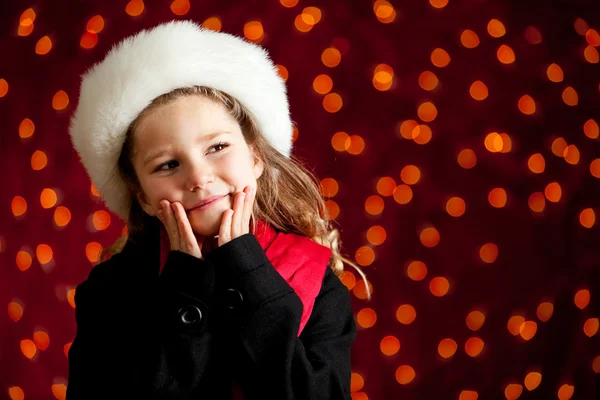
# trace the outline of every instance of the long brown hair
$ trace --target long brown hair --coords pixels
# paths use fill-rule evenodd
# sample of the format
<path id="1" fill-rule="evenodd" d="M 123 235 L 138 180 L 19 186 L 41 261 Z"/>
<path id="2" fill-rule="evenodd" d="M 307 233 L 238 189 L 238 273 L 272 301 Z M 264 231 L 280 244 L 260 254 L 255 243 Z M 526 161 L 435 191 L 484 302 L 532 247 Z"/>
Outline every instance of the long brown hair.
<path id="1" fill-rule="evenodd" d="M 358 266 L 340 253 L 341 242 L 339 230 L 333 227 L 315 176 L 303 166 L 301 161 L 293 155 L 289 158 L 277 151 L 260 133 L 258 125 L 250 113 L 233 97 L 217 89 L 201 86 L 180 88 L 155 98 L 147 108 L 141 112 L 128 129 L 118 162 L 118 172 L 129 188 L 131 206 L 127 223 L 127 234 L 117 239 L 113 245 L 103 250 L 100 256 L 101 261 L 108 252 L 112 255 L 120 252 L 128 240 L 132 239 L 145 230 L 147 224 L 154 222 L 150 216 L 143 211 L 137 199 L 137 193 L 144 194 L 134 169 L 132 161 L 135 157 L 134 134 L 141 118 L 151 110 L 169 103 L 184 96 L 201 95 L 224 105 L 230 114 L 239 124 L 247 145 L 253 149 L 254 155 L 264 162 L 263 174 L 258 178 L 253 213 L 251 220 L 254 228 L 257 220 L 262 220 L 283 232 L 299 234 L 330 248 L 332 252 L 329 264 L 336 276 L 342 274 L 344 262 L 355 268 L 365 281 L 369 300 L 371 294 L 364 274 Z"/>

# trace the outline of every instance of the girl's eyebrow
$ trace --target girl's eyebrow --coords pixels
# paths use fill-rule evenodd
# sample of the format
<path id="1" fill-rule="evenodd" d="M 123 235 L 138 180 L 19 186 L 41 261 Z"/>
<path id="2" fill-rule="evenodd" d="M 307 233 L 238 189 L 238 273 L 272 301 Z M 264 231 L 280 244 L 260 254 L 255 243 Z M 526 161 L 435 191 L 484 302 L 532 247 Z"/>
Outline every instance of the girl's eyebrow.
<path id="1" fill-rule="evenodd" d="M 149 162 L 168 153 L 170 151 L 166 149 L 163 149 L 146 157 L 143 162 L 143 166 L 145 167 Z M 218 131 L 209 134 L 200 136 L 198 140 L 198 142 L 203 142 L 211 140 L 216 137 L 222 134 L 232 133 L 228 131 Z"/>

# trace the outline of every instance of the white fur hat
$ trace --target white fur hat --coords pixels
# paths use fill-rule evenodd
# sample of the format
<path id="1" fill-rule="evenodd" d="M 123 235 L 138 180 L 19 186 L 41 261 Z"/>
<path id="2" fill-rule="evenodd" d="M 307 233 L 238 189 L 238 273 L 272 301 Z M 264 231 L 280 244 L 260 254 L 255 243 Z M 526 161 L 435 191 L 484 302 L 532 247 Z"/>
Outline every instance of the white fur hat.
<path id="1" fill-rule="evenodd" d="M 157 97 L 178 88 L 199 85 L 211 87 L 225 92 L 240 101 L 255 118 L 263 135 L 276 150 L 289 157 L 292 145 L 292 127 L 285 84 L 265 49 L 230 34 L 204 29 L 192 21 L 171 21 L 128 37 L 113 47 L 102 61 L 94 65 L 83 75 L 78 106 L 71 120 L 69 131 L 74 146 L 93 183 L 101 194 L 108 208 L 126 221 L 128 217 L 130 205 L 127 186 L 118 173 L 117 164 L 127 130 L 136 117 Z"/>

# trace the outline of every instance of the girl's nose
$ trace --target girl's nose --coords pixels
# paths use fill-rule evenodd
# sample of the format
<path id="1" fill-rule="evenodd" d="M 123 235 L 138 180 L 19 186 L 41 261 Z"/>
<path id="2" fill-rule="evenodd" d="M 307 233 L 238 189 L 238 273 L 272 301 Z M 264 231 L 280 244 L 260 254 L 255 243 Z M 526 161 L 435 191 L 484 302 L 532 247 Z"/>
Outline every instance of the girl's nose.
<path id="1" fill-rule="evenodd" d="M 198 163 L 200 162 L 191 164 L 189 170 L 188 170 L 186 186 L 189 191 L 194 191 L 198 187 L 203 188 L 214 180 L 214 176 L 213 169 L 206 163 Z"/>

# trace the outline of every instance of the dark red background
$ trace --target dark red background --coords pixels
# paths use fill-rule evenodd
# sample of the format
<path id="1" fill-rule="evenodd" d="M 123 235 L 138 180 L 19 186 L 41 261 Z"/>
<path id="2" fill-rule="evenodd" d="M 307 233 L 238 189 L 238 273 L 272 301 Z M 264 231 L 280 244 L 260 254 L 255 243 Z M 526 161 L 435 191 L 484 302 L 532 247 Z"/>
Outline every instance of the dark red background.
<path id="1" fill-rule="evenodd" d="M 364 379 L 362 387 L 354 376 L 354 399 L 458 399 L 462 390 L 476 391 L 481 399 L 504 399 L 507 384 L 522 384 L 527 372 L 540 371 L 542 384 L 531 392 L 523 387 L 522 399 L 556 399 L 563 384 L 574 385 L 573 399 L 594 399 L 600 391 L 592 363 L 600 354 L 599 333 L 588 338 L 582 329 L 586 320 L 600 317 L 600 239 L 598 223 L 587 229 L 578 222 L 581 211 L 589 207 L 600 213 L 600 181 L 590 173 L 590 163 L 600 157 L 600 141 L 584 136 L 583 124 L 590 119 L 600 120 L 600 64 L 587 62 L 582 54 L 588 43 L 573 27 L 578 17 L 598 32 L 600 28 L 600 7 L 596 1 L 530 1 L 452 0 L 442 9 L 433 8 L 427 0 L 391 1 L 398 14 L 393 24 L 380 23 L 373 12 L 373 1 L 301 1 L 291 9 L 275 1 L 193 1 L 185 17 L 176 17 L 169 8 L 171 0 L 145 1 L 145 11 L 135 18 L 125 12 L 126 1 L 46 1 L 4 1 L 0 6 L 0 77 L 9 83 L 9 92 L 0 99 L 0 164 L 4 189 L 0 193 L 0 304 L 5 310 L 0 317 L 0 398 L 9 398 L 9 388 L 20 387 L 28 399 L 63 398 L 68 370 L 64 347 L 75 335 L 74 311 L 67 300 L 67 291 L 86 278 L 93 265 L 86 257 L 86 245 L 94 241 L 108 247 L 120 233 L 124 224 L 114 214 L 107 230 L 97 231 L 90 225 L 90 214 L 105 207 L 90 192 L 90 181 L 70 144 L 67 127 L 77 102 L 81 73 L 101 58 L 114 43 L 135 31 L 175 18 L 188 18 L 200 22 L 218 15 L 226 32 L 242 35 L 245 22 L 261 20 L 266 35 L 262 42 L 276 63 L 287 67 L 291 113 L 300 133 L 293 149 L 320 178 L 332 177 L 340 184 L 339 192 L 332 198 L 342 209 L 336 221 L 342 232 L 343 249 L 352 259 L 360 246 L 373 246 L 376 261 L 363 268 L 375 290 L 371 302 L 352 296 L 355 312 L 371 307 L 378 316 L 371 328 L 360 327 L 352 353 L 353 371 Z M 385 196 L 382 214 L 373 217 L 364 210 L 367 197 L 377 194 L 376 182 L 387 175 L 401 185 L 400 170 L 409 163 L 421 168 L 421 180 L 412 186 L 413 200 L 404 206 Z M 423 146 L 402 138 L 397 130 L 404 119 L 418 120 L 417 108 L 424 101 L 434 102 L 439 114 L 431 124 L 433 139 Z M 345 104 L 337 113 L 326 112 L 311 83 L 318 74 L 329 74 Z M 563 195 L 558 203 L 547 201 L 543 213 L 533 212 L 528 205 L 529 196 L 544 189 L 551 181 L 560 183 Z M 331 138 L 338 130 L 364 138 L 365 150 L 357 156 L 332 149 Z M 79 42 L 89 19 L 99 13 L 106 24 L 94 49 L 81 49 Z M 537 323 L 537 333 L 529 342 L 508 332 L 507 322 L 515 313 Z M 298 32 L 293 22 L 306 6 L 318 6 L 323 18 L 309 33 Z M 509 133 L 513 143 L 510 153 L 491 153 L 484 147 L 484 136 L 493 131 Z M 551 143 L 557 136 L 578 147 L 581 159 L 574 166 L 551 152 Z M 321 52 L 342 38 L 349 44 L 339 66 L 330 69 L 321 63 Z M 395 70 L 393 87 L 386 91 L 375 90 L 372 82 L 375 66 L 385 62 Z M 28 359 L 19 345 L 38 331 L 47 332 L 51 344 Z M 35 30 L 27 37 L 17 36 L 20 14 L 31 6 L 36 11 Z M 405 269 L 411 260 L 421 260 L 428 266 L 428 277 L 417 283 L 408 277 Z M 435 226 L 442 238 L 434 248 L 423 247 L 418 236 L 424 226 Z M 445 276 L 451 283 L 449 294 L 438 298 L 429 292 L 429 282 L 436 276 Z M 457 219 L 445 211 L 446 199 L 458 195 L 466 201 L 466 213 Z M 464 353 L 464 342 L 473 335 L 485 340 L 485 350 L 475 359 Z M 487 200 L 490 189 L 502 187 L 509 193 L 506 207 L 494 209 Z M 395 320 L 400 304 L 413 304 L 418 318 L 408 326 Z M 462 148 L 474 149 L 478 165 L 466 171 L 455 161 Z M 487 265 L 479 259 L 479 248 L 488 241 L 499 246 L 496 262 Z M 468 312 L 478 309 L 486 314 L 484 326 L 475 333 L 464 324 Z M 389 334 L 401 340 L 400 352 L 390 357 L 380 351 L 380 341 Z M 380 246 L 369 245 L 365 232 L 376 224 L 386 229 L 387 239 Z M 419 87 L 418 76 L 429 69 L 441 80 L 431 93 Z M 431 64 L 430 53 L 439 46 L 451 55 L 451 63 L 443 69 Z M 458 343 L 457 353 L 447 360 L 438 355 L 438 343 L 448 337 Z M 40 192 L 49 187 L 60 193 L 57 205 L 45 210 L 40 204 Z M 540 152 L 547 163 L 543 174 L 533 174 L 527 167 L 528 156 Z M 510 45 L 517 58 L 510 66 L 499 63 L 495 52 L 501 44 Z M 53 249 L 52 269 L 36 260 L 36 247 L 43 242 Z M 468 94 L 474 80 L 485 81 L 490 97 L 478 102 Z M 73 214 L 68 225 L 59 229 L 53 221 L 55 207 L 66 206 Z M 461 45 L 460 34 L 466 28 L 475 31 L 482 43 L 472 50 Z M 410 364 L 417 376 L 404 386 L 395 381 L 397 367 Z M 516 105 L 524 93 L 536 100 L 536 114 L 524 116 Z M 63 89 L 71 98 L 67 108 L 58 112 L 51 107 L 53 95 Z M 535 309 L 545 300 L 554 304 L 554 313 L 548 322 L 539 321 Z M 494 39 L 485 28 L 493 17 L 503 22 L 507 35 Z M 564 70 L 564 81 L 555 84 L 546 77 L 546 68 L 555 62 Z M 31 155 L 41 149 L 48 157 L 48 165 L 40 171 L 31 170 Z M 46 34 L 52 39 L 53 49 L 43 57 L 34 52 L 36 42 Z M 22 196 L 28 203 L 26 214 L 15 218 L 10 206 L 15 196 Z M 542 43 L 533 45 L 525 41 L 524 30 L 533 24 L 542 33 Z M 566 106 L 560 94 L 569 85 L 579 94 L 578 106 Z M 19 123 L 29 117 L 36 125 L 33 137 L 19 138 Z M 591 292 L 591 302 L 583 310 L 575 306 L 574 295 L 583 288 Z M 16 252 L 29 251 L 34 261 L 24 272 L 17 268 Z M 25 309 L 18 322 L 10 318 L 6 307 L 15 300 Z"/>

